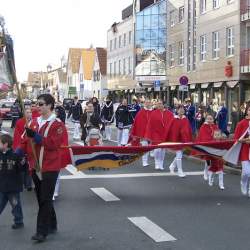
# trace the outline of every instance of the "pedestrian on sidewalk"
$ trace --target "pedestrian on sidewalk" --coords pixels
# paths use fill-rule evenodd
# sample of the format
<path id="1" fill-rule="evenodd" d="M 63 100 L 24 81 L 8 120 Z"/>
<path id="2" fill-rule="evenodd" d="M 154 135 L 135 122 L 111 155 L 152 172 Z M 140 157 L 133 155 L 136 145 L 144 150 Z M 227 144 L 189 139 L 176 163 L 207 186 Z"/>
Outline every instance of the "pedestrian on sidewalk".
<path id="1" fill-rule="evenodd" d="M 114 110 L 113 103 L 110 98 L 109 96 L 108 96 L 102 108 L 101 113 L 101 119 L 104 124 L 105 132 L 105 138 L 103 139 L 110 140 L 111 140 L 111 133 L 112 131 L 111 126 L 114 121 Z"/>
<path id="2" fill-rule="evenodd" d="M 24 166 L 22 165 L 20 157 L 12 151 L 12 140 L 11 135 L 5 134 L 0 136 L 0 214 L 2 213 L 8 202 L 9 202 L 12 208 L 12 213 L 14 217 L 14 224 L 12 225 L 12 229 L 18 229 L 23 228 L 24 225 L 23 220 L 23 216 L 20 193 L 21 193 L 23 189 L 22 172 L 24 170 Z"/>
<path id="3" fill-rule="evenodd" d="M 80 139 L 80 118 L 83 113 L 82 107 L 80 101 L 79 103 L 78 98 L 76 95 L 74 98 L 74 101 L 70 108 L 67 119 L 68 117 L 68 120 L 71 116 L 72 114 L 72 121 L 74 125 L 74 130 L 73 139 L 76 140 Z"/>
<path id="4" fill-rule="evenodd" d="M 128 105 L 127 101 L 128 100 L 124 98 L 122 101 L 122 102 L 118 107 L 115 114 L 116 120 L 116 126 L 118 131 L 117 136 L 118 146 L 123 146 L 127 145 L 129 137 L 129 131 L 132 126 L 134 119 L 133 121 L 132 111 Z"/>
<path id="5" fill-rule="evenodd" d="M 12 119 L 11 128 L 13 128 L 14 130 L 16 123 L 16 121 L 20 118 L 22 117 L 22 113 L 19 100 L 17 99 L 16 99 L 13 105 L 12 105 L 10 110 Z"/>
<path id="6" fill-rule="evenodd" d="M 221 102 L 216 117 L 216 119 L 218 126 L 222 133 L 223 133 L 228 137 L 230 133 L 229 132 L 227 128 L 228 124 L 228 119 L 227 114 L 228 116 L 228 111 L 226 107 L 224 106 L 224 102 Z"/>
<path id="7" fill-rule="evenodd" d="M 166 142 L 170 141 L 170 136 L 169 132 L 173 122 L 174 117 L 172 113 L 168 110 L 165 109 L 164 105 L 162 100 L 158 100 L 157 103 L 157 109 L 153 111 L 152 112 L 150 116 L 148 124 L 146 129 L 145 138 L 151 142 L 151 144 L 155 145 Z M 158 170 L 164 170 L 165 149 L 164 149 L 159 148 L 154 150 L 155 165 L 155 169 Z"/>
<path id="8" fill-rule="evenodd" d="M 130 134 L 130 143 L 133 145 L 137 145 L 148 146 L 149 144 L 149 142 L 145 137 L 147 125 L 149 121 L 150 116 L 152 112 L 152 104 L 150 100 L 151 99 L 146 99 L 144 103 L 144 105 L 142 109 L 140 109 L 140 110 L 135 117 L 135 118 Z M 149 166 L 148 159 L 150 153 L 148 152 L 142 156 L 142 163 L 143 167 L 145 167 Z"/>
<path id="9" fill-rule="evenodd" d="M 170 134 L 170 139 L 172 142 L 176 142 L 183 143 L 192 142 L 192 130 L 189 121 L 186 117 L 185 114 L 185 110 L 183 105 L 178 105 L 180 106 L 177 109 L 177 113 L 179 114 L 174 116 L 174 120 L 171 127 Z M 169 168 L 171 173 L 174 173 L 175 168 L 177 167 L 177 170 L 178 176 L 182 178 L 186 176 L 182 168 L 182 161 L 183 151 L 181 150 L 177 150 L 176 152 L 176 156 L 173 161 L 170 165 Z"/>
<path id="10" fill-rule="evenodd" d="M 48 234 L 57 232 L 57 220 L 55 211 L 52 200 L 56 183 L 60 169 L 64 167 L 69 163 L 69 159 L 65 158 L 70 156 L 68 150 L 61 148 L 68 145 L 68 137 L 66 127 L 56 116 L 53 112 L 55 104 L 55 99 L 49 94 L 43 94 L 38 97 L 38 102 L 37 102 L 41 116 L 36 119 L 38 120 L 33 120 L 29 127 L 26 127 L 26 135 L 22 141 L 21 148 L 17 149 L 17 150 L 20 155 L 25 153 L 28 157 L 29 165 L 31 169 L 33 182 L 34 182 L 35 186 L 36 195 L 39 207 L 37 218 L 37 223 L 36 232 L 31 239 L 38 242 L 42 242 L 45 241 Z M 31 146 L 30 140 L 34 142 L 35 151 L 39 160 L 39 170 L 37 170 L 37 166 Z"/>
<path id="11" fill-rule="evenodd" d="M 242 142 L 241 148 L 239 156 L 239 161 L 240 161 L 242 165 L 241 184 L 241 191 L 243 195 L 248 195 L 250 198 L 250 187 L 249 183 L 250 179 L 250 105 L 247 105 L 246 110 L 246 114 L 245 118 L 238 123 L 235 130 L 234 138 L 235 140 L 239 140 L 239 142 Z"/>
<path id="12" fill-rule="evenodd" d="M 219 188 L 224 191 L 224 181 L 223 177 L 224 173 L 223 172 L 224 164 L 223 160 L 217 159 L 211 156 L 203 156 L 202 158 L 207 161 L 205 162 L 204 175 L 204 180 L 208 181 L 209 186 L 213 186 L 214 181 L 214 177 L 216 173 L 218 174 L 219 182 Z M 199 133 L 196 139 L 197 142 L 207 142 L 216 140 L 222 138 L 221 133 L 217 125 L 215 124 L 214 123 L 214 119 L 212 115 L 207 115 L 206 118 L 205 122 L 201 127 L 199 131 Z"/>

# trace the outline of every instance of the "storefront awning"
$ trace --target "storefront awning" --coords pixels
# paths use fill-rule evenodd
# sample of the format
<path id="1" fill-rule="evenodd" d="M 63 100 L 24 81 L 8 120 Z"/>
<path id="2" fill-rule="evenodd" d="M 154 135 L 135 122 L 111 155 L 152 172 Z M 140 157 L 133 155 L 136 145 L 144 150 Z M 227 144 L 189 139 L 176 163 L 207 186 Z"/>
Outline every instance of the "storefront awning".
<path id="1" fill-rule="evenodd" d="M 228 87 L 233 88 L 238 84 L 238 81 L 229 81 L 226 83 Z"/>
<path id="2" fill-rule="evenodd" d="M 190 84 L 189 87 L 189 89 L 195 89 L 196 88 L 196 84 Z"/>
<path id="3" fill-rule="evenodd" d="M 220 88 L 223 84 L 223 82 L 216 82 L 212 85 L 216 88 Z"/>
<path id="4" fill-rule="evenodd" d="M 171 90 L 175 90 L 176 89 L 176 85 L 172 86 L 171 85 Z"/>
<path id="5" fill-rule="evenodd" d="M 207 89 L 209 85 L 209 83 L 202 83 L 201 86 L 202 89 Z"/>

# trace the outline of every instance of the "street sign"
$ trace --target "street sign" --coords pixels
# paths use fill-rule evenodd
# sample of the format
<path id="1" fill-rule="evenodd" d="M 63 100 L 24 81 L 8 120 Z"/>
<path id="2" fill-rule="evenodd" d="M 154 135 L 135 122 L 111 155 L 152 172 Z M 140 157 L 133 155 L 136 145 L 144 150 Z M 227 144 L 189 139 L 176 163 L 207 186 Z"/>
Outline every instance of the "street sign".
<path id="1" fill-rule="evenodd" d="M 154 91 L 160 91 L 161 81 L 160 80 L 156 80 L 155 82 L 154 80 Z"/>
<path id="2" fill-rule="evenodd" d="M 179 91 L 186 92 L 188 92 L 188 88 L 189 90 L 188 85 L 180 85 L 179 87 Z"/>
<path id="3" fill-rule="evenodd" d="M 187 76 L 184 75 L 180 77 L 179 80 L 180 85 L 185 85 L 183 86 L 188 85 L 189 80 Z"/>
<path id="4" fill-rule="evenodd" d="M 73 86 L 69 86 L 68 94 L 71 95 L 76 95 L 76 91 L 77 93 L 76 88 L 76 87 Z"/>

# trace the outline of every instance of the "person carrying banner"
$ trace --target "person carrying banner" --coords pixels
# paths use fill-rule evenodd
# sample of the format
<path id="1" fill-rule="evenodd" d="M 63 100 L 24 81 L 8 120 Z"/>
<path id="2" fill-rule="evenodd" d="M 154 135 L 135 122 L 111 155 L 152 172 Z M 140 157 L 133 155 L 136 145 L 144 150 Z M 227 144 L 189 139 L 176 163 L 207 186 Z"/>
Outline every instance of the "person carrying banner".
<path id="1" fill-rule="evenodd" d="M 164 105 L 162 100 L 157 100 L 156 110 L 152 111 L 147 126 L 145 136 L 145 138 L 155 145 L 166 142 L 168 142 L 170 138 L 170 134 L 169 134 L 173 121 L 174 117 L 172 113 L 164 108 Z M 155 165 L 155 169 L 158 170 L 164 170 L 165 149 L 163 149 L 159 148 L 154 150 Z"/>
<path id="2" fill-rule="evenodd" d="M 179 114 L 174 116 L 174 120 L 171 127 L 170 133 L 170 137 L 172 142 L 179 142 L 184 143 L 191 142 L 192 140 L 192 130 L 188 119 L 186 118 L 185 114 L 185 110 L 183 105 L 179 105 L 177 108 L 177 113 Z M 182 178 L 186 176 L 182 168 L 182 158 L 183 154 L 182 150 L 177 150 L 176 152 L 176 156 L 173 161 L 169 167 L 171 173 L 174 173 L 175 168 L 177 167 L 177 170 L 178 176 Z"/>
<path id="3" fill-rule="evenodd" d="M 16 150 L 20 155 L 23 151 L 27 154 L 29 163 L 32 173 L 32 177 L 35 185 L 35 189 L 39 207 L 37 218 L 37 226 L 35 235 L 33 235 L 31 239 L 38 242 L 42 242 L 46 240 L 47 235 L 50 233 L 55 233 L 57 230 L 57 223 L 56 214 L 54 209 L 52 200 L 57 179 L 60 169 L 66 166 L 66 164 L 70 162 L 68 149 L 63 149 L 62 146 L 68 146 L 68 138 L 67 131 L 64 124 L 57 118 L 53 112 L 55 103 L 55 99 L 49 94 L 43 94 L 38 97 L 38 104 L 41 115 L 37 120 L 33 120 L 29 127 L 26 127 L 26 136 L 22 141 L 21 148 Z M 34 142 L 37 157 L 39 160 L 39 166 L 37 166 L 35 158 L 31 148 L 30 139 Z"/>
<path id="4" fill-rule="evenodd" d="M 224 189 L 224 185 L 223 174 L 224 176 L 223 169 L 224 165 L 223 160 L 214 158 L 215 157 L 209 156 L 203 156 L 202 158 L 206 160 L 205 164 L 204 173 L 204 179 L 209 181 L 208 182 L 209 186 L 212 186 L 214 181 L 214 174 L 216 173 L 218 174 L 219 182 L 219 187 L 222 191 Z M 215 124 L 214 123 L 214 119 L 212 115 L 207 115 L 205 121 L 205 122 L 201 127 L 199 131 L 199 133 L 196 139 L 197 142 L 207 142 L 216 140 L 221 138 L 221 134 L 219 129 L 217 125 Z"/>
<path id="5" fill-rule="evenodd" d="M 239 161 L 240 161 L 242 166 L 241 183 L 241 191 L 243 195 L 248 195 L 250 198 L 250 187 L 249 183 L 250 179 L 250 105 L 247 105 L 246 110 L 246 114 L 245 118 L 238 123 L 235 130 L 234 139 L 237 140 L 242 143 L 241 150 L 240 148 Z"/>
<path id="6" fill-rule="evenodd" d="M 118 130 L 117 138 L 118 144 L 118 146 L 123 146 L 127 145 L 129 137 L 129 131 L 132 126 L 133 122 L 132 110 L 128 107 L 127 100 L 128 99 L 123 99 L 121 104 L 118 107 L 115 113 L 116 121 L 116 126 Z"/>
<path id="7" fill-rule="evenodd" d="M 151 99 L 146 99 L 144 103 L 144 105 L 142 109 L 140 109 L 140 110 L 135 117 L 135 118 L 130 134 L 130 141 L 132 145 L 137 145 L 142 144 L 140 145 L 145 146 L 149 145 L 149 141 L 145 138 L 146 129 L 149 119 L 150 115 L 152 111 L 152 104 L 150 100 Z M 148 163 L 149 151 L 142 156 L 142 163 L 143 167 L 146 167 L 150 164 Z"/>

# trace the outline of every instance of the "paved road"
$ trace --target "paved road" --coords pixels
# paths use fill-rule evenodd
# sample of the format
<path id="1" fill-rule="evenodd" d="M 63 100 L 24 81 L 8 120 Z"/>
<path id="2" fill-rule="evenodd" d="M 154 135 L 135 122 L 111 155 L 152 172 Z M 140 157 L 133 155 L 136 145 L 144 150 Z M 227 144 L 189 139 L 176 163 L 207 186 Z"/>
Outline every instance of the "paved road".
<path id="1" fill-rule="evenodd" d="M 55 202 L 59 225 L 59 232 L 55 235 L 49 236 L 48 241 L 42 244 L 31 243 L 30 237 L 34 232 L 37 208 L 34 193 L 24 191 L 23 196 L 23 207 L 25 219 L 25 228 L 16 232 L 10 228 L 12 221 L 10 207 L 6 209 L 0 217 L 0 250 L 58 249 L 73 250 L 83 249 L 92 250 L 153 250 L 157 249 L 174 250 L 244 250 L 250 248 L 249 223 L 250 199 L 241 196 L 239 188 L 239 176 L 233 175 L 225 175 L 225 191 L 220 191 L 217 186 L 209 187 L 203 180 L 201 175 L 202 165 L 197 162 L 185 160 L 184 170 L 189 172 L 187 178 L 181 179 L 170 174 L 167 169 L 163 172 L 154 171 L 152 163 L 148 168 L 143 168 L 140 161 L 120 169 L 108 171 L 87 171 L 76 173 L 72 167 L 62 171 L 62 178 L 59 198 Z M 173 156 L 169 154 L 164 165 L 169 164 Z M 7 123 L 4 130 L 9 131 Z"/>

